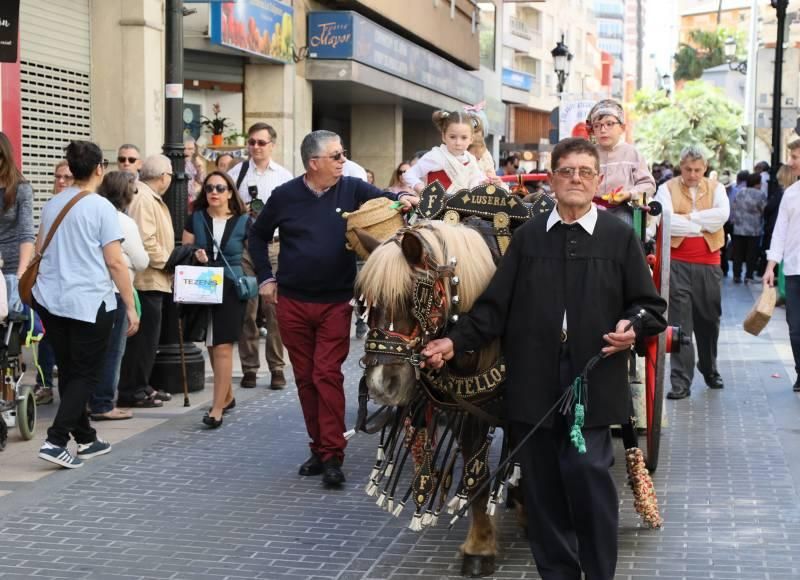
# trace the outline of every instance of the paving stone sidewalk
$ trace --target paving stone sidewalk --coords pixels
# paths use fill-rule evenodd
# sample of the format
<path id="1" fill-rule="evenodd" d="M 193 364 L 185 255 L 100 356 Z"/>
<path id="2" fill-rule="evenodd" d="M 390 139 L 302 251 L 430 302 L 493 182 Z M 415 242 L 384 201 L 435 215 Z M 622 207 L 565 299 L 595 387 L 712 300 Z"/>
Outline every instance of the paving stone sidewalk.
<path id="1" fill-rule="evenodd" d="M 408 518 L 392 519 L 362 492 L 374 457 L 374 440 L 361 434 L 351 440 L 345 467 L 349 482 L 342 491 L 322 490 L 319 478 L 300 478 L 295 471 L 307 454 L 304 428 L 294 390 L 273 392 L 263 389 L 227 415 L 222 429 L 208 432 L 200 423 L 201 410 L 177 417 L 118 444 L 110 455 L 95 459 L 81 470 L 57 472 L 0 498 L 0 579 L 246 579 L 435 579 L 459 577 L 458 547 L 466 534 L 463 521 L 450 533 L 444 523 L 420 535 L 406 529 Z M 663 435 L 661 463 L 654 477 L 666 526 L 662 531 L 641 529 L 624 482 L 621 445 L 615 470 L 622 502 L 618 579 L 669 578 L 786 579 L 800 577 L 800 510 L 798 504 L 800 430 L 794 427 L 800 404 L 790 387 L 795 377 L 787 373 L 787 336 L 780 308 L 764 337 L 744 335 L 740 324 L 757 290 L 725 283 L 720 361 L 726 389 L 713 392 L 696 380 L 691 399 L 666 403 L 669 425 Z M 500 553 L 496 578 L 538 578 L 525 541 L 508 511 L 499 520 Z M 354 341 L 347 365 L 348 420 L 354 420 L 360 344 Z"/>

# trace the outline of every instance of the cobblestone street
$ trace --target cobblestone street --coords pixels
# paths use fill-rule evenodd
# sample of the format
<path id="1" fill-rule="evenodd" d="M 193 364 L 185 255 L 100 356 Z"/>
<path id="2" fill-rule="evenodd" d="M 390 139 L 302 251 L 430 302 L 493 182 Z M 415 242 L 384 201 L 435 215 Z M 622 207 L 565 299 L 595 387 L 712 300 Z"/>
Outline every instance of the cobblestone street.
<path id="1" fill-rule="evenodd" d="M 0 488 L 8 491 L 0 500 L 0 578 L 146 579 L 364 579 L 447 578 L 459 576 L 458 546 L 466 534 L 464 521 L 448 532 L 445 521 L 420 535 L 407 529 L 409 513 L 398 520 L 387 515 L 363 491 L 374 457 L 375 442 L 362 433 L 350 440 L 345 471 L 349 479 L 342 491 L 323 490 L 319 478 L 299 478 L 296 467 L 307 457 L 306 436 L 294 388 L 276 392 L 260 387 L 243 395 L 220 430 L 209 431 L 200 424 L 201 409 L 177 415 L 115 445 L 112 454 L 93 460 L 81 470 L 56 472 L 23 484 L 4 463 L 4 455 L 20 443 L 15 432 L 0 457 Z M 691 399 L 665 402 L 669 425 L 664 429 L 660 466 L 654 477 L 665 526 L 660 532 L 641 528 L 624 481 L 621 442 L 615 467 L 622 505 L 618 578 L 672 578 L 785 579 L 800 577 L 800 512 L 797 492 L 800 482 L 800 402 L 790 389 L 794 379 L 782 307 L 760 338 L 744 334 L 740 324 L 760 287 L 734 286 L 726 278 L 723 299 L 723 330 L 720 340 L 720 370 L 727 386 L 721 391 L 708 390 L 696 377 Z M 538 578 L 526 543 L 509 511 L 498 519 L 500 546 L 496 578 Z M 348 421 L 354 421 L 361 344 L 354 340 L 347 365 Z"/>

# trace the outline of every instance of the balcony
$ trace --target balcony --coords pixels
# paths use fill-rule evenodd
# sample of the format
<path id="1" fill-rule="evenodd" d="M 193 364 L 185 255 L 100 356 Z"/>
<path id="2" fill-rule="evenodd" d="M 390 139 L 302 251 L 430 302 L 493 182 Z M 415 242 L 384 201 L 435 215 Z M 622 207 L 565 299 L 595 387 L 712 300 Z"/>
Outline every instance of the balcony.
<path id="1" fill-rule="evenodd" d="M 528 25 L 522 20 L 511 15 L 509 19 L 510 30 L 511 34 L 526 39 L 531 39 L 532 35 L 531 31 Z"/>

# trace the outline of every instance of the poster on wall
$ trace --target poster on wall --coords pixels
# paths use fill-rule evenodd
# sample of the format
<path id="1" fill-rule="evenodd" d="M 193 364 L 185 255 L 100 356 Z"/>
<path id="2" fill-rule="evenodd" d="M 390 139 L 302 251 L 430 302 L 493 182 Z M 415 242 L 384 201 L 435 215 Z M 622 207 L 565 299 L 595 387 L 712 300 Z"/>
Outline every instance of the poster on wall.
<path id="1" fill-rule="evenodd" d="M 210 24 L 211 42 L 274 61 L 289 63 L 293 61 L 293 7 L 276 0 L 237 0 L 233 2 L 211 4 L 210 10 Z"/>
<path id="2" fill-rule="evenodd" d="M 19 14 L 20 0 L 3 0 L 0 3 L 0 62 L 15 63 L 18 58 L 19 36 Z"/>
<path id="3" fill-rule="evenodd" d="M 589 112 L 594 105 L 596 101 L 591 99 L 571 99 L 565 96 L 562 101 L 559 108 L 559 139 L 576 136 L 585 137 L 584 133 L 586 130 L 586 120 Z"/>

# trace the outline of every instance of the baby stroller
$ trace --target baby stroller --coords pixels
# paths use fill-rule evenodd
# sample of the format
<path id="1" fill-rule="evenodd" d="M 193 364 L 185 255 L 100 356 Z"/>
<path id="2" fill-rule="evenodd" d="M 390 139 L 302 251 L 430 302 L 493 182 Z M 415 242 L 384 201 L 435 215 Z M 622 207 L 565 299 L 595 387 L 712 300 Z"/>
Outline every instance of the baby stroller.
<path id="1" fill-rule="evenodd" d="M 34 336 L 41 336 L 41 330 L 34 327 L 35 317 L 32 311 L 26 307 L 21 311 L 9 312 L 9 307 L 6 284 L 0 281 L 0 372 L 2 376 L 0 387 L 0 450 L 4 449 L 7 442 L 9 429 L 18 427 L 20 434 L 24 440 L 29 440 L 34 436 L 36 420 L 36 405 L 32 387 L 20 385 L 26 368 L 22 358 L 22 345 Z M 12 293 L 16 294 L 15 286 Z"/>

